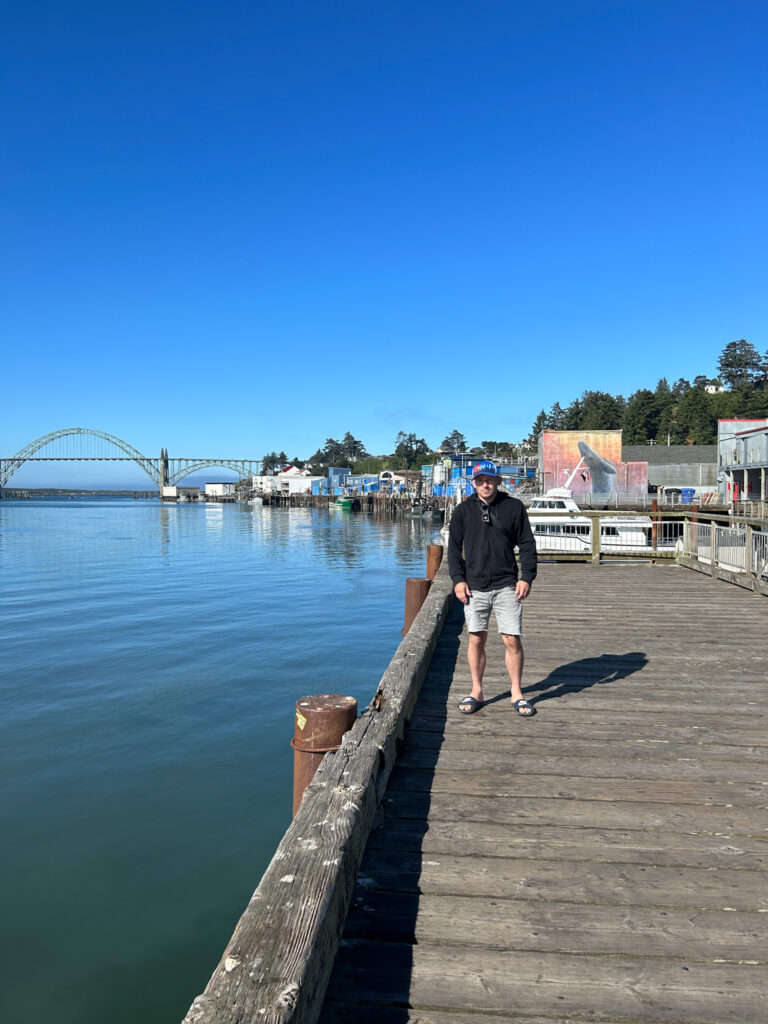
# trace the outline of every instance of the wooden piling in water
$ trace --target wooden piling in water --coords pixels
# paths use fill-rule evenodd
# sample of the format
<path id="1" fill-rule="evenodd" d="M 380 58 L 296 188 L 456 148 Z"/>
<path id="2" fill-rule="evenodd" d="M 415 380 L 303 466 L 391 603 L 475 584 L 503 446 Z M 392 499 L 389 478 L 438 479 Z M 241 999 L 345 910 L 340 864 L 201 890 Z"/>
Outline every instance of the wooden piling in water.
<path id="1" fill-rule="evenodd" d="M 442 563 L 443 557 L 443 545 L 427 545 L 426 570 L 426 578 L 433 581 Z"/>
<path id="2" fill-rule="evenodd" d="M 432 581 L 427 578 L 410 577 L 405 580 L 405 607 L 404 624 L 401 635 L 405 636 L 410 629 L 413 622 L 427 597 Z"/>

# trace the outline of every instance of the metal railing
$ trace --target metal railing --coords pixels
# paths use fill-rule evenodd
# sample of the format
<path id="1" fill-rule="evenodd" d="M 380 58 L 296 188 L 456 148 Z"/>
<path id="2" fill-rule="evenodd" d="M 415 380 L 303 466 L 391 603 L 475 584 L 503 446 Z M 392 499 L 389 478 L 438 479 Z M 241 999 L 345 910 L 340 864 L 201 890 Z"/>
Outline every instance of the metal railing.
<path id="1" fill-rule="evenodd" d="M 687 521 L 685 525 L 684 553 L 702 563 L 738 574 L 742 574 L 762 580 L 768 580 L 768 525 L 755 524 L 739 521 L 726 525 L 715 522 L 709 523 L 699 523 Z"/>
<path id="2" fill-rule="evenodd" d="M 661 556 L 673 557 L 683 551 L 684 517 L 681 513 L 649 516 L 630 512 L 612 511 L 608 513 L 582 510 L 577 516 L 564 512 L 531 513 L 530 518 L 539 556 L 561 556 L 568 559 L 581 557 L 596 560 L 604 556 L 638 556 L 642 557 Z"/>
<path id="3" fill-rule="evenodd" d="M 582 511 L 577 516 L 564 512 L 531 513 L 530 519 L 539 555 L 544 558 L 597 561 L 620 557 L 655 559 L 687 557 L 705 565 L 753 580 L 768 581 L 768 521 L 759 519 L 737 520 L 721 515 L 706 517 L 706 521 L 700 521 L 701 512 L 664 512 L 657 510 L 650 516 L 635 513 Z"/>

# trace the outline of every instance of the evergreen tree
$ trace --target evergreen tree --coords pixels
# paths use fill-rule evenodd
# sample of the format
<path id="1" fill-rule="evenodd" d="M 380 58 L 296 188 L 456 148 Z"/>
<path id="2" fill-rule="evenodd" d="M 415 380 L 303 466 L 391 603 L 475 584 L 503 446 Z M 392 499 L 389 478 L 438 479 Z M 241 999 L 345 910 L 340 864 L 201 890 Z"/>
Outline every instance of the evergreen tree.
<path id="1" fill-rule="evenodd" d="M 542 409 L 536 418 L 532 426 L 531 431 L 527 439 L 529 443 L 536 445 L 541 434 L 545 429 L 550 429 L 549 418 L 546 412 Z"/>
<path id="2" fill-rule="evenodd" d="M 407 433 L 400 431 L 397 435 L 396 440 L 395 457 L 403 461 L 406 468 L 411 468 L 415 466 L 419 458 L 430 453 L 429 447 L 425 439 L 416 437 L 415 433 Z"/>
<path id="3" fill-rule="evenodd" d="M 671 389 L 666 378 L 661 378 L 658 382 L 653 396 L 654 418 L 653 433 L 649 436 L 660 444 L 666 444 L 669 436 L 671 442 L 674 422 L 674 412 L 675 400 Z"/>
<path id="4" fill-rule="evenodd" d="M 457 453 L 466 451 L 467 446 L 464 435 L 455 428 L 441 443 L 440 448 L 444 451 Z"/>
<path id="5" fill-rule="evenodd" d="M 549 428 L 551 429 L 560 430 L 564 429 L 562 424 L 565 416 L 565 412 L 560 405 L 559 402 L 555 402 L 552 406 L 548 414 Z"/>
<path id="6" fill-rule="evenodd" d="M 562 419 L 562 430 L 577 430 L 582 427 L 583 411 L 582 402 L 578 399 L 574 399 L 564 411 Z"/>
<path id="7" fill-rule="evenodd" d="M 622 401 L 609 394 L 599 391 L 585 391 L 581 399 L 582 416 L 578 429 L 591 430 L 603 430 L 618 429 L 621 425 L 623 409 Z"/>
<path id="8" fill-rule="evenodd" d="M 754 345 L 744 339 L 740 339 L 731 342 L 726 345 L 718 360 L 718 370 L 720 377 L 727 386 L 734 390 L 759 383 L 763 380 L 764 368 L 763 360 Z"/>
<path id="9" fill-rule="evenodd" d="M 661 413 L 659 417 L 656 429 L 656 437 L 657 443 L 661 445 L 674 444 L 680 444 L 685 442 L 685 437 L 677 421 L 677 404 L 669 404 Z"/>
<path id="10" fill-rule="evenodd" d="M 657 425 L 655 395 L 648 389 L 640 389 L 630 396 L 626 403 L 622 420 L 623 443 L 630 445 L 644 444 L 649 440 L 655 438 Z"/>
<path id="11" fill-rule="evenodd" d="M 681 397 L 677 407 L 676 420 L 680 435 L 687 443 L 696 444 L 716 444 L 717 430 L 717 417 L 714 410 L 715 404 L 707 393 L 702 387 L 693 387 Z"/>
<path id="12" fill-rule="evenodd" d="M 332 438 L 327 438 L 324 447 L 315 452 L 308 462 L 317 467 L 342 466 L 345 464 L 345 454 L 343 444 Z"/>
<path id="13" fill-rule="evenodd" d="M 363 443 L 355 438 L 350 432 L 347 432 L 341 442 L 340 446 L 343 453 L 343 460 L 351 465 L 356 462 L 367 457 L 368 454 Z"/>

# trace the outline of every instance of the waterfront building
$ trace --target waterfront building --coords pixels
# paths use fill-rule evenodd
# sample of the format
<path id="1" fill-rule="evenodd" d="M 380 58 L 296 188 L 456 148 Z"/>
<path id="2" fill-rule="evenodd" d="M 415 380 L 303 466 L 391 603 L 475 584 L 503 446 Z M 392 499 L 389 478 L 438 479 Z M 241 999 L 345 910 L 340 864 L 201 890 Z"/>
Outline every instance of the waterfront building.
<path id="1" fill-rule="evenodd" d="M 648 491 L 673 501 L 680 500 L 684 492 L 694 500 L 699 500 L 718 490 L 718 465 L 716 445 L 646 445 L 622 445 L 622 459 L 624 463 L 646 462 Z"/>
<path id="2" fill-rule="evenodd" d="M 727 502 L 768 500 L 768 492 L 766 488 L 766 472 L 768 468 L 768 418 L 756 419 L 718 420 L 718 464 L 720 493 Z"/>
<path id="3" fill-rule="evenodd" d="M 252 477 L 253 488 L 256 493 L 264 495 L 277 495 L 286 496 L 302 494 L 321 493 L 320 487 L 327 482 L 325 477 L 314 475 L 308 470 L 289 465 L 276 474 L 269 474 Z"/>
<path id="4" fill-rule="evenodd" d="M 236 495 L 234 481 L 224 481 L 222 482 L 208 482 L 204 485 L 205 497 L 220 500 L 228 498 L 234 498 Z"/>
<path id="5" fill-rule="evenodd" d="M 200 498 L 201 488 L 196 486 L 178 485 L 173 486 L 163 486 L 161 492 L 161 500 L 166 501 L 175 501 L 179 502 L 188 501 L 198 501 Z"/>

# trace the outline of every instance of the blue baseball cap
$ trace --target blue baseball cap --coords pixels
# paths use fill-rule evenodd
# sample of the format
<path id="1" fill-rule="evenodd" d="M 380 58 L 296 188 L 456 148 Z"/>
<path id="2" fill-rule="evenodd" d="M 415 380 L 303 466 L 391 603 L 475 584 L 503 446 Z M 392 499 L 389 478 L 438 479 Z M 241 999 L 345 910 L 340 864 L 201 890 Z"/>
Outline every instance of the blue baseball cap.
<path id="1" fill-rule="evenodd" d="M 473 480 L 480 475 L 484 475 L 499 478 L 500 475 L 495 464 L 491 461 L 481 461 L 473 466 L 471 475 Z"/>

